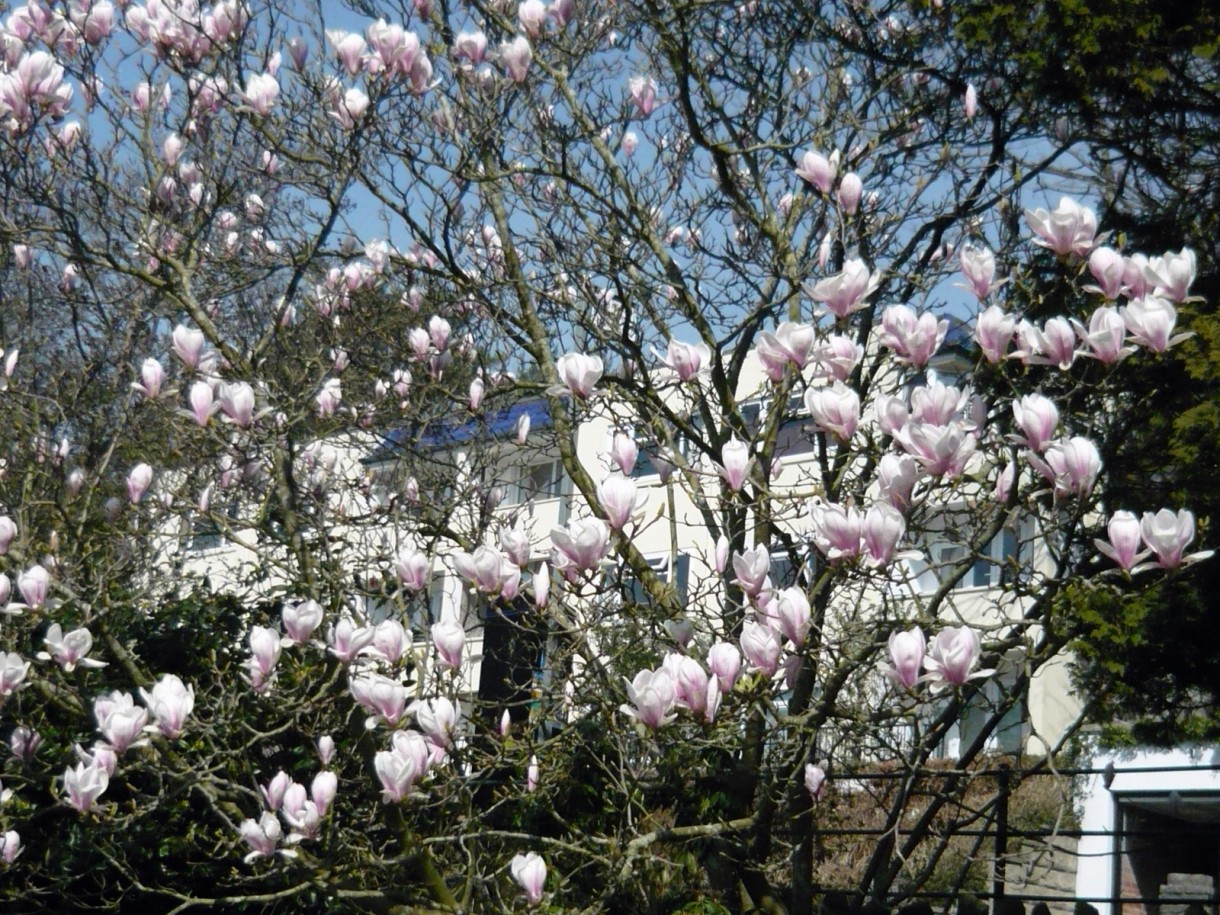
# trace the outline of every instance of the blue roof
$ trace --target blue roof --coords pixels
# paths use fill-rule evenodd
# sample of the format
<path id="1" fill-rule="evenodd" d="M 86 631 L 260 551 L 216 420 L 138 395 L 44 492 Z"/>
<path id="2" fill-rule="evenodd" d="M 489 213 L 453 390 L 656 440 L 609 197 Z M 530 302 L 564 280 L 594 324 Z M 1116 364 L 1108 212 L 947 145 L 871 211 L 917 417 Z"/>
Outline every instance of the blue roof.
<path id="1" fill-rule="evenodd" d="M 515 435 L 518 423 L 523 416 L 529 416 L 531 430 L 545 429 L 552 425 L 548 404 L 544 399 L 522 401 L 502 409 L 488 411 L 479 416 L 455 417 L 433 421 L 423 426 L 415 425 L 394 428 L 363 462 L 374 463 L 389 459 L 411 444 L 421 450 L 441 450 L 475 441 L 504 438 Z"/>

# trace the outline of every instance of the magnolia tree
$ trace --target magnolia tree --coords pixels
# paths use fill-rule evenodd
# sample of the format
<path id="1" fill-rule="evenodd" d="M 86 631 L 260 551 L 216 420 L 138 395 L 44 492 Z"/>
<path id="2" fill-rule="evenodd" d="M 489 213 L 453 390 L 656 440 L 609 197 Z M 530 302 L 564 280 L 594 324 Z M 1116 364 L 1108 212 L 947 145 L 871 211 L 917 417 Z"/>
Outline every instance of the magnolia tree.
<path id="1" fill-rule="evenodd" d="M 1100 499 L 1128 361 L 1160 359 L 1177 341 L 1174 306 L 1190 296 L 1193 255 L 1108 248 L 1092 211 L 1050 184 L 1064 151 L 1030 133 L 953 43 L 949 10 L 906 4 L 540 2 L 299 7 L 241 2 L 38 2 L 8 13 L 0 72 L 3 403 L 0 544 L 1 863 L 8 909 L 238 906 L 341 910 L 809 911 L 817 900 L 831 798 L 880 765 L 898 777 L 876 802 L 883 827 L 848 890 L 889 902 L 944 876 L 954 824 L 989 815 L 960 801 L 993 739 L 1071 647 L 1073 602 L 1086 592 L 1138 588 L 1194 561 L 1195 520 L 1184 506 L 1107 505 Z M 1028 735 L 1037 754 L 1060 751 L 1075 721 Z M 540 455 L 557 462 L 567 483 L 532 475 Z M 666 569 L 648 560 L 658 535 L 670 546 Z M 949 778 L 925 778 L 950 746 Z M 541 504 L 557 494 L 567 508 L 550 520 Z M 486 690 L 498 663 L 511 689 Z"/>

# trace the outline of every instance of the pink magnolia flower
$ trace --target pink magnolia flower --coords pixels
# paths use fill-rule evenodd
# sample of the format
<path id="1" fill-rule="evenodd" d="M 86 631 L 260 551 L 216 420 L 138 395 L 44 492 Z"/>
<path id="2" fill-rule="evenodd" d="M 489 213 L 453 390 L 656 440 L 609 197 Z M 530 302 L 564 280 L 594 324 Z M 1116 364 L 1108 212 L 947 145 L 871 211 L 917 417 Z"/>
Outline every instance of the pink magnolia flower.
<path id="1" fill-rule="evenodd" d="M 878 425 L 882 433 L 893 436 L 902 430 L 910 419 L 910 411 L 903 397 L 884 394 L 878 394 L 874 399 L 872 409 Z"/>
<path id="2" fill-rule="evenodd" d="M 942 344 L 949 327 L 948 319 L 939 319 L 929 313 L 918 315 L 907 305 L 900 304 L 888 307 L 882 315 L 880 343 L 893 351 L 900 361 L 918 367 L 924 367 Z"/>
<path id="3" fill-rule="evenodd" d="M 540 772 L 537 757 L 532 755 L 529 763 L 527 767 L 526 780 L 526 787 L 527 793 L 534 793 L 537 789 L 540 778 Z"/>
<path id="4" fill-rule="evenodd" d="M 439 664 L 443 667 L 450 669 L 457 669 L 461 667 L 465 641 L 465 632 L 461 624 L 451 616 L 447 616 L 431 627 L 431 635 L 433 644 L 437 651 Z"/>
<path id="5" fill-rule="evenodd" d="M 1051 443 L 1059 421 L 1059 412 L 1053 401 L 1037 393 L 1024 396 L 1013 402 L 1013 412 L 1016 423 L 1024 433 L 1024 437 L 1014 437 L 1015 441 L 1028 447 L 1035 452 L 1041 452 Z"/>
<path id="6" fill-rule="evenodd" d="M 1083 287 L 1088 291 L 1100 293 L 1107 299 L 1113 301 L 1123 293 L 1126 262 L 1122 255 L 1110 248 L 1102 246 L 1093 250 L 1089 257 L 1088 263 L 1089 271 L 1099 284 Z"/>
<path id="7" fill-rule="evenodd" d="M 51 623 L 43 640 L 49 651 L 39 652 L 37 657 L 42 660 L 53 660 L 67 672 L 73 671 L 77 665 L 89 668 L 100 668 L 106 666 L 106 662 L 88 658 L 93 642 L 92 636 L 87 628 L 79 628 L 65 634 L 58 623 Z"/>
<path id="8" fill-rule="evenodd" d="M 890 636 L 888 642 L 889 653 L 893 666 L 886 670 L 887 675 L 905 689 L 913 689 L 920 681 L 920 669 L 924 662 L 926 646 L 925 637 L 920 627 L 917 626 L 906 632 L 894 631 Z"/>
<path id="9" fill-rule="evenodd" d="M 790 363 L 803 370 L 810 362 L 814 355 L 817 341 L 817 330 L 813 325 L 793 322 L 782 322 L 773 333 L 764 332 L 759 336 L 758 353 L 764 364 L 775 362 L 779 364 L 778 375 L 768 369 L 768 376 L 774 381 L 782 380 L 786 363 Z"/>
<path id="10" fill-rule="evenodd" d="M 155 729 L 168 739 L 173 740 L 180 736 L 188 718 L 193 710 L 195 696 L 192 686 L 185 685 L 180 678 L 172 674 L 165 674 L 153 687 L 151 692 L 140 689 L 141 696 L 153 716 Z"/>
<path id="11" fill-rule="evenodd" d="M 14 830 L 9 830 L 0 836 L 0 860 L 3 860 L 6 865 L 11 865 L 22 851 L 22 842 L 19 833 Z"/>
<path id="12" fill-rule="evenodd" d="M 662 669 L 668 672 L 674 685 L 676 705 L 687 709 L 699 716 L 706 714 L 708 698 L 709 676 L 695 659 L 681 654 L 669 653 L 663 660 Z M 710 678 L 710 684 L 715 684 L 716 680 L 714 676 Z M 712 691 L 719 692 L 718 687 Z"/>
<path id="13" fill-rule="evenodd" d="M 547 562 L 542 562 L 532 578 L 532 582 L 534 590 L 534 604 L 539 609 L 545 608 L 548 600 L 550 585 L 550 571 Z"/>
<path id="14" fill-rule="evenodd" d="M 260 790 L 269 809 L 273 811 L 279 811 L 283 805 L 288 790 L 294 783 L 290 776 L 281 769 L 269 782 L 266 786 L 261 786 Z"/>
<path id="15" fill-rule="evenodd" d="M 637 149 L 639 145 L 639 136 L 633 131 L 626 131 L 622 137 L 621 146 L 624 156 L 631 157 Z"/>
<path id="16" fill-rule="evenodd" d="M 1134 299 L 1119 310 L 1133 342 L 1143 346 L 1153 352 L 1163 353 L 1173 346 L 1189 338 L 1190 334 L 1182 334 L 1172 335 L 1177 315 L 1175 308 L 1165 299 L 1152 295 L 1139 299 Z"/>
<path id="17" fill-rule="evenodd" d="M 522 29 L 530 38 L 538 38 L 547 20 L 547 11 L 545 3 L 540 0 L 524 0 L 518 6 L 518 21 Z"/>
<path id="18" fill-rule="evenodd" d="M 403 716 L 406 706 L 408 696 L 406 687 L 400 682 L 376 673 L 366 673 L 350 679 L 349 688 L 356 701 L 372 714 L 366 721 L 366 727 L 370 729 L 375 727 L 379 719 L 392 728 L 396 727 Z"/>
<path id="19" fill-rule="evenodd" d="M 462 31 L 455 37 L 453 50 L 455 58 L 460 61 L 464 61 L 470 64 L 476 65 L 482 62 L 486 56 L 487 42 L 487 36 L 481 31 Z"/>
<path id="20" fill-rule="evenodd" d="M 532 851 L 524 855 L 519 854 L 515 855 L 510 864 L 510 872 L 513 878 L 524 890 L 529 905 L 534 906 L 538 905 L 542 899 L 547 870 L 544 860 Z"/>
<path id="21" fill-rule="evenodd" d="M 91 811 L 101 795 L 108 787 L 109 775 L 104 767 L 82 763 L 64 770 L 63 785 L 67 803 L 81 813 L 87 813 Z"/>
<path id="22" fill-rule="evenodd" d="M 285 604 L 281 616 L 286 636 L 280 643 L 285 647 L 291 644 L 302 645 L 308 644 L 313 633 L 323 620 L 324 614 L 322 607 L 315 601 L 310 599 L 294 604 Z"/>
<path id="23" fill-rule="evenodd" d="M 763 672 L 768 677 L 774 676 L 778 669 L 782 648 L 778 635 L 770 626 L 747 620 L 743 625 L 740 643 L 743 653 L 753 669 Z"/>
<path id="24" fill-rule="evenodd" d="M 325 381 L 315 399 L 318 416 L 324 418 L 334 415 L 342 401 L 342 391 L 340 379 L 333 378 Z"/>
<path id="25" fill-rule="evenodd" d="M 251 75 L 247 80 L 245 91 L 241 93 L 242 100 L 249 108 L 262 117 L 268 116 L 274 108 L 279 98 L 280 88 L 278 81 L 275 77 L 267 73 Z"/>
<path id="26" fill-rule="evenodd" d="M 214 391 L 212 385 L 205 381 L 197 381 L 192 386 L 188 396 L 191 406 L 188 414 L 201 426 L 206 426 L 211 416 L 220 406 L 214 399 Z"/>
<path id="27" fill-rule="evenodd" d="M 648 118 L 657 106 L 657 85 L 651 76 L 638 76 L 630 78 L 628 86 L 633 102 L 642 118 Z"/>
<path id="28" fill-rule="evenodd" d="M 973 120 L 977 110 L 978 101 L 977 90 L 971 82 L 966 88 L 963 101 L 963 112 L 968 120 Z"/>
<path id="29" fill-rule="evenodd" d="M 816 301 L 824 304 L 828 312 L 841 319 L 865 306 L 865 299 L 880 285 L 880 275 L 873 275 L 862 260 L 852 259 L 845 262 L 843 271 L 820 281 L 810 291 L 810 296 Z"/>
<path id="30" fill-rule="evenodd" d="M 1189 288 L 1195 279 L 1196 271 L 1196 256 L 1194 251 L 1188 248 L 1184 248 L 1178 253 L 1167 252 L 1163 257 L 1154 257 L 1149 260 L 1145 272 L 1148 282 L 1154 286 L 1157 294 L 1165 296 L 1180 304 L 1189 298 Z"/>
<path id="31" fill-rule="evenodd" d="M 806 151 L 798 162 L 795 172 L 802 179 L 812 185 L 822 194 L 828 194 L 832 188 L 837 169 L 835 165 L 831 160 L 817 152 L 811 151 Z"/>
<path id="32" fill-rule="evenodd" d="M 148 709 L 135 706 L 132 696 L 115 691 L 109 694 L 97 698 L 94 703 L 94 711 L 99 730 L 118 755 L 130 748 L 146 745 L 147 740 L 140 738 L 148 722 Z"/>
<path id="33" fill-rule="evenodd" d="M 617 467 L 622 474 L 630 476 L 638 458 L 638 446 L 633 436 L 620 430 L 615 432 L 611 442 L 610 451 L 611 460 Z"/>
<path id="34" fill-rule="evenodd" d="M 253 665 L 264 680 L 270 678 L 278 661 L 281 651 L 281 640 L 279 634 L 271 628 L 259 626 L 255 626 L 250 630 L 249 641 Z"/>
<path id="35" fill-rule="evenodd" d="M 1109 542 L 1095 539 L 1094 544 L 1099 551 L 1110 558 L 1126 572 L 1130 572 L 1149 555 L 1149 551 L 1140 551 L 1141 533 L 1141 522 L 1133 513 L 1126 511 L 1117 511 L 1110 519 L 1107 526 Z"/>
<path id="36" fill-rule="evenodd" d="M 1047 320 L 1041 330 L 1034 329 L 1034 337 L 1039 355 L 1030 359 L 1031 362 L 1055 365 L 1062 371 L 1069 369 L 1078 354 L 1076 347 L 1077 339 L 1075 330 L 1067 318 L 1054 317 Z"/>
<path id="37" fill-rule="evenodd" d="M 378 623 L 374 628 L 374 638 L 372 644 L 365 649 L 366 653 L 380 658 L 390 664 L 397 664 L 410 655 L 413 645 L 413 641 L 410 633 L 399 620 L 391 618 Z"/>
<path id="38" fill-rule="evenodd" d="M 239 834 L 252 850 L 244 859 L 248 863 L 260 857 L 270 857 L 274 855 L 283 832 L 279 820 L 273 813 L 263 812 L 257 821 L 251 818 L 244 819 L 239 827 Z M 289 856 L 295 856 L 297 852 L 289 850 L 282 853 Z"/>
<path id="39" fill-rule="evenodd" d="M 626 684 L 627 697 L 630 703 L 621 705 L 619 710 L 638 720 L 647 727 L 655 729 L 672 722 L 676 717 L 673 712 L 676 696 L 674 684 L 669 672 L 663 668 L 656 670 L 641 670 L 632 681 L 623 680 Z"/>
<path id="40" fill-rule="evenodd" d="M 622 530 L 637 517 L 643 508 L 646 498 L 643 494 L 637 492 L 637 485 L 635 481 L 620 474 L 611 474 L 598 485 L 597 494 L 598 503 L 605 513 L 610 527 L 616 530 Z"/>
<path id="41" fill-rule="evenodd" d="M 87 751 L 78 744 L 74 746 L 75 754 L 80 761 L 84 762 L 86 766 L 97 766 L 103 768 L 108 776 L 112 777 L 118 766 L 118 756 L 114 747 L 102 741 L 95 741 L 91 751 Z"/>
<path id="42" fill-rule="evenodd" d="M 1151 292 L 1155 292 L 1155 279 L 1150 286 L 1148 276 L 1149 259 L 1144 254 L 1136 253 L 1123 258 L 1122 284 L 1127 296 L 1132 299 L 1141 298 Z"/>
<path id="43" fill-rule="evenodd" d="M 980 313 L 976 320 L 974 336 L 989 363 L 997 364 L 1004 358 L 1016 327 L 1016 319 L 1006 313 L 995 304 Z"/>
<path id="44" fill-rule="evenodd" d="M 723 574 L 728 564 L 730 543 L 726 535 L 722 533 L 718 538 L 714 548 L 714 556 L 713 565 L 717 574 Z"/>
<path id="45" fill-rule="evenodd" d="M 824 502 L 819 498 L 810 503 L 809 510 L 813 526 L 814 542 L 818 549 L 831 560 L 851 559 L 859 555 L 862 547 L 863 517 L 856 507 Z"/>
<path id="46" fill-rule="evenodd" d="M 839 206 L 845 214 L 850 215 L 857 211 L 863 192 L 863 186 L 859 175 L 854 172 L 849 172 L 841 179 L 838 195 Z"/>
<path id="47" fill-rule="evenodd" d="M 1040 474 L 1054 485 L 1056 497 L 1071 495 L 1086 497 L 1091 490 L 1101 467 L 1100 456 L 1096 447 L 1089 439 L 1079 436 L 1059 441 L 1047 447 L 1042 458 L 1029 454 L 1029 460 Z"/>
<path id="48" fill-rule="evenodd" d="M 432 66 L 416 34 L 405 30 L 402 25 L 387 23 L 380 19 L 366 28 L 366 36 L 373 55 L 365 60 L 366 71 L 394 76 L 408 77 L 411 81 L 413 91 L 418 94 L 426 90 L 432 75 Z"/>
<path id="49" fill-rule="evenodd" d="M 335 744 L 333 738 L 329 735 L 322 735 L 317 740 L 317 747 L 320 761 L 323 766 L 329 765 L 334 756 L 335 750 Z"/>
<path id="50" fill-rule="evenodd" d="M 499 534 L 499 541 L 500 547 L 511 563 L 521 568 L 528 566 L 531 550 L 531 546 L 528 534 L 516 527 L 501 527 Z"/>
<path id="51" fill-rule="evenodd" d="M 452 701 L 442 696 L 413 702 L 409 710 L 415 717 L 417 723 L 430 743 L 438 747 L 446 748 L 451 746 L 458 722 L 458 711 Z"/>
<path id="52" fill-rule="evenodd" d="M 0 555 L 6 555 L 16 535 L 17 531 L 16 525 L 8 515 L 0 516 Z"/>
<path id="53" fill-rule="evenodd" d="M 718 642 L 709 649 L 707 657 L 707 663 L 711 673 L 715 676 L 721 693 L 726 694 L 732 692 L 740 673 L 742 661 L 741 653 L 736 646 L 727 642 Z"/>
<path id="54" fill-rule="evenodd" d="M 673 371 L 681 382 L 686 383 L 696 378 L 704 364 L 711 360 L 710 348 L 703 343 L 693 345 L 670 339 L 666 354 L 660 357 L 664 365 Z"/>
<path id="55" fill-rule="evenodd" d="M 597 518 L 573 519 L 566 527 L 552 530 L 552 562 L 569 580 L 576 575 L 595 570 L 607 554 L 609 547 L 609 530 L 605 522 Z"/>
<path id="56" fill-rule="evenodd" d="M 203 332 L 180 324 L 176 326 L 172 334 L 172 348 L 174 353 L 187 368 L 194 369 L 198 367 L 202 359 L 205 340 Z"/>
<path id="57" fill-rule="evenodd" d="M 956 627 L 947 627 L 936 636 L 924 660 L 924 665 L 929 682 L 937 689 L 947 686 L 963 686 L 968 680 L 990 676 L 995 670 L 974 671 L 981 654 L 981 647 L 978 635 L 968 626 Z"/>
<path id="58" fill-rule="evenodd" d="M 371 103 L 369 96 L 359 88 L 348 88 L 341 96 L 337 94 L 331 99 L 330 116 L 336 120 L 343 129 L 352 131 L 365 115 Z"/>
<path id="59" fill-rule="evenodd" d="M 1087 329 L 1080 322 L 1073 319 L 1072 323 L 1080 340 L 1088 347 L 1086 355 L 1108 364 L 1117 362 L 1135 351 L 1133 347 L 1125 346 L 1126 325 L 1117 309 L 1111 306 L 1101 306 L 1093 312 Z"/>
<path id="60" fill-rule="evenodd" d="M 890 503 L 883 502 L 872 505 L 864 515 L 862 536 L 867 555 L 866 560 L 867 564 L 874 567 L 884 567 L 893 560 L 897 544 L 905 533 L 906 523 L 902 514 Z"/>
<path id="61" fill-rule="evenodd" d="M 822 800 L 825 793 L 826 773 L 822 767 L 808 762 L 805 767 L 805 785 L 810 794 L 813 801 L 818 802 Z"/>
<path id="62" fill-rule="evenodd" d="M 327 30 L 326 39 L 338 60 L 351 76 L 356 76 L 363 67 L 363 57 L 367 49 L 364 38 L 357 33 L 352 33 L 339 30 Z"/>
<path id="63" fill-rule="evenodd" d="M 1140 533 L 1145 544 L 1156 554 L 1158 567 L 1172 569 L 1210 557 L 1214 551 L 1207 551 L 1184 556 L 1185 549 L 1195 538 L 1195 520 L 1192 512 L 1182 509 L 1175 513 L 1168 509 L 1162 509 L 1155 514 L 1145 513 L 1140 523 Z"/>
<path id="64" fill-rule="evenodd" d="M 952 479 L 962 475 L 977 446 L 977 437 L 956 420 L 942 426 L 913 420 L 894 437 L 911 456 L 923 466 L 926 472 L 934 476 L 947 476 Z"/>
<path id="65" fill-rule="evenodd" d="M 502 43 L 499 50 L 500 59 L 510 80 L 515 83 L 522 83 L 527 79 L 529 69 L 532 59 L 532 50 L 527 38 L 519 35 L 510 41 Z"/>
<path id="66" fill-rule="evenodd" d="M 996 264 L 994 255 L 988 248 L 977 248 L 967 244 L 962 249 L 959 256 L 960 269 L 967 282 L 966 288 L 973 292 L 981 303 L 996 287 L 995 278 Z"/>
<path id="67" fill-rule="evenodd" d="M 333 625 L 327 634 L 328 651 L 345 664 L 352 664 L 373 641 L 373 627 L 358 626 L 350 616 L 340 616 L 338 622 Z"/>
<path id="68" fill-rule="evenodd" d="M 382 797 L 384 802 L 401 802 L 407 799 L 418 782 L 426 773 L 429 766 L 431 753 L 427 740 L 415 731 L 397 731 L 391 736 L 391 750 L 375 753 L 374 767 L 383 787 Z"/>
<path id="69" fill-rule="evenodd" d="M 1036 243 L 1051 250 L 1062 257 L 1071 254 L 1085 256 L 1093 246 L 1097 230 L 1097 222 L 1095 212 L 1082 206 L 1067 197 L 1062 197 L 1056 210 L 1049 212 L 1041 208 L 1025 211 L 1026 222 L 1038 237 Z"/>
<path id="70" fill-rule="evenodd" d="M 26 726 L 17 726 L 9 737 L 9 747 L 14 757 L 26 765 L 34 760 L 42 743 L 42 737 L 38 732 Z M 7 665 L 0 661 L 0 670 Z"/>
<path id="71" fill-rule="evenodd" d="M 768 608 L 769 614 L 773 614 L 778 624 L 779 632 L 797 648 L 802 647 L 808 635 L 812 620 L 810 603 L 802 588 L 790 587 L 780 592 Z"/>
<path id="72" fill-rule="evenodd" d="M 138 391 L 147 399 L 154 399 L 159 396 L 165 379 L 165 370 L 159 361 L 153 358 L 144 359 L 141 369 L 141 382 L 132 382 L 132 389 Z"/>
<path id="73" fill-rule="evenodd" d="M 602 376 L 604 368 L 602 358 L 576 352 L 566 354 L 557 360 L 555 366 L 558 377 L 565 388 L 575 396 L 583 400 L 589 399 L 595 386 Z"/>
<path id="74" fill-rule="evenodd" d="M 41 608 L 46 603 L 49 593 L 50 576 L 48 572 L 42 565 L 35 565 L 17 576 L 17 585 L 27 607 L 34 610 Z"/>
<path id="75" fill-rule="evenodd" d="M 153 469 L 146 463 L 139 463 L 129 472 L 126 483 L 130 501 L 134 504 L 139 503 L 150 486 L 153 478 Z"/>
<path id="76" fill-rule="evenodd" d="M 918 475 L 917 463 L 908 455 L 885 454 L 878 465 L 878 487 L 880 496 L 900 512 L 904 512 L 910 507 L 913 491 Z"/>
<path id="77" fill-rule="evenodd" d="M 814 422 L 820 430 L 835 435 L 840 441 L 847 442 L 852 438 L 860 418 L 860 403 L 858 393 L 837 380 L 831 387 L 809 388 L 805 395 L 805 404 Z"/>
<path id="78" fill-rule="evenodd" d="M 722 446 L 721 453 L 723 464 L 713 462 L 713 466 L 730 490 L 735 492 L 740 491 L 751 471 L 754 461 L 748 444 L 739 440 L 735 436 Z"/>
<path id="79" fill-rule="evenodd" d="M 255 394 L 253 388 L 247 382 L 221 383 L 218 388 L 220 408 L 232 423 L 242 429 L 249 429 L 255 423 Z"/>
<path id="80" fill-rule="evenodd" d="M 0 697 L 7 697 L 11 695 L 23 686 L 31 664 L 16 652 L 0 652 Z"/>
<path id="81" fill-rule="evenodd" d="M 310 782 L 309 791 L 310 798 L 317 807 L 317 813 L 321 816 L 326 816 L 334 802 L 334 796 L 339 792 L 339 778 L 336 773 L 323 770 L 314 776 L 314 781 Z"/>
<path id="82" fill-rule="evenodd" d="M 732 562 L 737 584 L 750 599 L 756 599 L 768 585 L 769 581 L 770 556 L 764 544 L 733 554 Z"/>
<path id="83" fill-rule="evenodd" d="M 418 594 L 428 588 L 431 576 L 431 560 L 426 554 L 408 548 L 399 553 L 395 561 L 395 567 L 400 580 L 408 590 Z"/>
<path id="84" fill-rule="evenodd" d="M 461 551 L 455 552 L 452 557 L 454 569 L 463 579 L 469 582 L 478 590 L 492 595 L 499 594 L 507 582 L 515 576 L 519 577 L 520 570 L 507 561 L 506 557 L 496 549 L 481 544 L 472 554 Z"/>
<path id="85" fill-rule="evenodd" d="M 548 12 L 549 16 L 554 20 L 558 28 L 563 29 L 573 19 L 576 14 L 576 0 L 553 0 Z"/>

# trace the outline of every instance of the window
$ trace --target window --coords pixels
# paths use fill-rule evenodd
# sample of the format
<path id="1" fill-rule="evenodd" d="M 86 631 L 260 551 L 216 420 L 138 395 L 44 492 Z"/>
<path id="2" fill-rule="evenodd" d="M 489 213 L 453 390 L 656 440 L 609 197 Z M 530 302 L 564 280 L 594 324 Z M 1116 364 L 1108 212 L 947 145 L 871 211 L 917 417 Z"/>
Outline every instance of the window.
<path id="1" fill-rule="evenodd" d="M 978 553 L 971 567 L 955 584 L 955 590 L 997 587 L 1010 583 L 1017 576 L 1023 575 L 1029 558 L 1020 546 L 1017 529 L 1006 527 Z M 933 542 L 925 551 L 925 559 L 910 561 L 912 575 L 919 593 L 929 593 L 935 590 L 954 573 L 955 568 L 967 557 L 968 544 L 942 540 Z M 935 531 L 928 536 L 938 536 Z"/>
<path id="2" fill-rule="evenodd" d="M 509 494 L 510 504 L 520 504 L 531 501 L 557 499 L 563 495 L 566 480 L 561 460 L 547 459 L 538 463 L 532 464 L 521 468 L 516 481 Z"/>
<path id="3" fill-rule="evenodd" d="M 226 520 L 225 524 L 218 523 L 211 514 L 199 513 L 192 519 L 191 534 L 187 544 L 188 549 L 194 551 L 200 551 L 220 548 L 224 542 L 223 529 L 238 519 L 239 511 L 238 500 L 232 497 L 223 511 L 223 516 Z"/>
<path id="4" fill-rule="evenodd" d="M 790 397 L 776 437 L 774 452 L 776 457 L 788 457 L 812 452 L 815 447 L 815 430 L 801 394 L 794 393 Z"/>
<path id="5" fill-rule="evenodd" d="M 954 759 L 971 746 L 995 718 L 999 716 L 983 747 L 985 752 L 993 753 L 1016 754 L 1022 752 L 1026 737 L 1027 710 L 1024 698 L 1019 698 L 1004 710 L 1015 683 L 1015 673 L 1001 674 L 981 683 L 962 711 L 959 721 L 950 727 L 940 748 L 940 756 Z"/>
<path id="6" fill-rule="evenodd" d="M 648 604 L 650 599 L 641 582 L 627 569 L 614 568 L 607 573 L 607 583 L 624 604 Z M 676 590 L 679 603 L 684 604 L 687 597 L 689 581 L 689 555 L 679 554 L 675 560 L 672 580 Z M 671 582 L 671 569 L 668 555 L 647 558 L 649 566 L 662 582 L 667 584 Z"/>
<path id="7" fill-rule="evenodd" d="M 781 590 L 795 586 L 806 587 L 815 578 L 817 554 L 807 543 L 797 543 L 791 552 L 778 544 L 771 547 L 769 551 L 771 558 L 769 575 L 774 589 Z M 793 563 L 794 555 L 798 562 Z"/>

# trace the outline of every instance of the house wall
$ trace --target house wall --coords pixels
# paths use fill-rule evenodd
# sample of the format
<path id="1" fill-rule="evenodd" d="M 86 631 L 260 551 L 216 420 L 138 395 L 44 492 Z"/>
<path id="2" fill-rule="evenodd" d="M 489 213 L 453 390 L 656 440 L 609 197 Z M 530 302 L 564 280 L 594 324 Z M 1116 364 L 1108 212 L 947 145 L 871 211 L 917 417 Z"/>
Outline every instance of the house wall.
<path id="1" fill-rule="evenodd" d="M 532 561 L 549 559 L 551 531 L 589 512 L 586 501 L 567 480 L 559 496 L 520 501 L 515 486 L 523 471 L 543 460 L 558 459 L 549 429 L 537 429 L 519 447 L 511 435 L 495 444 L 489 459 L 486 442 L 463 443 L 446 451 L 445 466 L 455 467 L 454 489 L 461 492 L 463 474 L 479 474 L 479 485 L 498 487 L 504 497 L 496 511 L 502 524 L 518 526 L 530 536 Z M 689 614 L 698 629 L 701 619 L 718 619 L 720 589 L 711 565 L 714 545 L 692 495 L 676 480 L 666 485 L 655 473 L 636 479 L 645 501 L 632 541 L 646 558 L 688 556 L 690 591 L 700 595 L 700 604 Z M 1048 753 L 1076 718 L 1080 706 L 1070 689 L 1066 660 L 1057 660 L 1042 667 L 1032 681 L 1028 699 L 1028 752 Z M 384 495 L 371 491 L 372 470 L 361 462 L 377 447 L 373 438 L 322 443 L 316 462 L 327 467 L 334 481 L 332 501 L 346 502 L 340 517 L 360 518 Z M 821 491 L 821 470 L 814 452 L 786 456 L 772 482 L 772 492 L 779 495 L 774 523 L 798 540 L 810 538 L 809 500 Z M 635 429 L 638 417 L 602 395 L 578 407 L 583 417 L 575 432 L 575 449 L 579 462 L 595 482 L 610 473 L 609 447 L 616 429 Z M 993 586 L 977 587 L 966 581 L 951 593 L 949 613 L 972 625 L 996 625 L 1021 617 L 1026 601 Z M 197 575 L 207 575 L 216 588 L 250 580 L 262 560 L 255 550 L 230 542 L 220 549 L 184 552 L 183 567 Z M 340 522 L 335 534 L 366 546 L 355 557 L 392 554 L 407 545 L 426 548 L 410 530 Z M 836 613 L 858 616 L 888 600 L 918 600 L 919 584 L 913 571 L 904 582 L 891 584 L 891 593 L 882 594 L 874 583 L 864 583 Z M 463 681 L 472 693 L 478 689 L 483 632 L 478 614 L 466 612 L 467 646 Z M 446 607 L 460 607 L 463 587 L 446 555 L 434 556 L 433 573 L 442 577 Z M 769 388 L 756 361 L 750 360 L 737 393 L 739 405 L 761 397 Z M 694 457 L 690 468 L 702 482 L 702 498 L 713 505 L 720 496 L 720 483 L 710 459 Z M 276 579 L 273 570 L 258 587 L 263 592 L 290 590 L 290 584 Z M 1046 561 L 1045 552 L 1035 544 L 1021 562 L 1036 565 Z M 475 529 L 474 518 L 456 514 L 454 527 Z M 673 386 L 673 398 L 690 397 L 686 390 Z M 352 568 L 352 574 L 368 572 L 367 568 Z M 494 524 L 487 541 L 495 543 Z"/>

